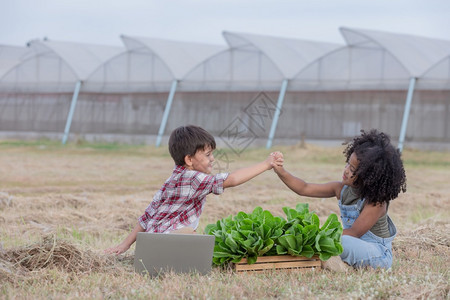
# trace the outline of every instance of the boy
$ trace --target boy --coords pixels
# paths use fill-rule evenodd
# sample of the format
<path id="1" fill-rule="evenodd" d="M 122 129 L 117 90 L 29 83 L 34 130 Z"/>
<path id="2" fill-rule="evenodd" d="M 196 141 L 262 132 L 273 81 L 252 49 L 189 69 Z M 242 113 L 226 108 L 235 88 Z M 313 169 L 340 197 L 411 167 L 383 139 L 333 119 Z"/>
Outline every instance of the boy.
<path id="1" fill-rule="evenodd" d="M 216 147 L 214 137 L 202 128 L 193 125 L 177 127 L 171 134 L 169 141 L 169 151 L 176 165 L 172 174 L 157 193 L 143 215 L 138 219 L 138 223 L 133 230 L 119 245 L 105 250 L 109 254 L 121 254 L 128 250 L 135 241 L 138 232 L 154 232 L 158 233 L 181 232 L 195 232 L 207 195 L 211 192 L 218 195 L 222 193 L 225 188 L 237 186 L 272 168 L 276 160 L 272 154 L 264 161 L 252 166 L 240 169 L 231 173 L 221 173 L 214 175 L 210 175 L 214 160 L 213 151 Z"/>

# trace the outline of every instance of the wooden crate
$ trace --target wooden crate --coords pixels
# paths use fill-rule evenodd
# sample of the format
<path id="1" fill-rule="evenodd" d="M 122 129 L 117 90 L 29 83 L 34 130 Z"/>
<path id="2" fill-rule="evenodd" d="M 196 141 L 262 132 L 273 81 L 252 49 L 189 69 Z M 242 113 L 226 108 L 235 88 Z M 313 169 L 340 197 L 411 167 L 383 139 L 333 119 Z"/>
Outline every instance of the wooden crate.
<path id="1" fill-rule="evenodd" d="M 318 256 L 314 256 L 310 258 L 299 256 L 283 255 L 278 256 L 264 256 L 258 257 L 256 263 L 248 265 L 247 259 L 243 258 L 240 262 L 234 264 L 234 268 L 237 273 L 246 272 L 263 272 L 267 270 L 303 270 L 301 271 L 311 270 L 314 268 L 321 268 L 321 262 Z"/>

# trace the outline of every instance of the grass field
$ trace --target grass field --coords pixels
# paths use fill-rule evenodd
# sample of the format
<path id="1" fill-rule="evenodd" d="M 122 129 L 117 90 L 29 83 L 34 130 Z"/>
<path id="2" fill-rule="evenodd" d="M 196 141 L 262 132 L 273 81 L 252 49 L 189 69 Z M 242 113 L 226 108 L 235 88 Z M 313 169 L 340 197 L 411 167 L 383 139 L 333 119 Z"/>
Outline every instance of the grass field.
<path id="1" fill-rule="evenodd" d="M 406 149 L 403 154 L 407 177 L 408 191 L 390 204 L 389 213 L 396 224 L 399 232 L 394 242 L 394 264 L 391 270 L 354 270 L 347 274 L 321 270 L 305 272 L 269 272 L 260 274 L 235 274 L 229 270 L 214 269 L 209 276 L 168 274 L 157 278 L 149 278 L 133 273 L 133 248 L 119 257 L 105 256 L 102 250 L 121 241 L 136 224 L 136 220 L 142 213 L 173 168 L 173 163 L 166 148 L 160 147 L 78 143 L 64 146 L 51 141 L 23 142 L 2 141 L 0 145 L 0 299 L 72 299 L 76 298 L 189 299 L 264 299 L 273 298 L 306 299 L 449 299 L 450 239 L 450 152 L 423 152 Z M 338 213 L 337 199 L 315 199 L 298 196 L 285 187 L 271 170 L 244 185 L 226 190 L 221 196 L 209 195 L 200 223 L 200 232 L 208 224 L 240 211 L 251 212 L 257 205 L 283 217 L 282 206 L 294 207 L 298 202 L 307 202 L 323 221 L 331 213 Z M 284 152 L 286 169 L 308 181 L 321 182 L 340 179 L 344 165 L 343 148 L 323 148 L 313 145 L 273 147 Z M 219 169 L 231 171 L 264 159 L 270 151 L 261 148 L 246 150 L 238 157 L 229 150 L 226 163 L 222 162 Z"/>

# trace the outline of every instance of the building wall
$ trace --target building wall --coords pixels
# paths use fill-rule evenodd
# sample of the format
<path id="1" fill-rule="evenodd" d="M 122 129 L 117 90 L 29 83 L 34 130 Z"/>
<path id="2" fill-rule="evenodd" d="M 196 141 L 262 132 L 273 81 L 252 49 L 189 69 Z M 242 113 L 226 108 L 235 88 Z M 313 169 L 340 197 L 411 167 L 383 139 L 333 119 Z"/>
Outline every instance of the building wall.
<path id="1" fill-rule="evenodd" d="M 393 139 L 398 138 L 402 121 L 406 95 L 406 91 L 370 91 L 292 92 L 288 91 L 285 97 L 274 139 L 299 139 L 303 136 L 308 139 L 344 139 L 358 134 L 360 129 L 377 128 L 391 135 Z M 248 136 L 256 138 L 268 138 L 278 98 L 278 92 L 176 92 L 165 132 L 166 136 L 179 125 L 194 124 L 204 127 L 216 136 L 229 136 L 233 132 L 240 132 L 242 136 Z M 70 133 L 81 135 L 86 134 L 124 134 L 157 135 L 167 99 L 169 93 L 141 94 L 94 94 L 80 93 Z M 0 94 L 0 131 L 39 132 L 63 132 L 72 98 L 72 94 Z M 424 142 L 450 142 L 450 91 L 415 91 L 405 141 Z"/>

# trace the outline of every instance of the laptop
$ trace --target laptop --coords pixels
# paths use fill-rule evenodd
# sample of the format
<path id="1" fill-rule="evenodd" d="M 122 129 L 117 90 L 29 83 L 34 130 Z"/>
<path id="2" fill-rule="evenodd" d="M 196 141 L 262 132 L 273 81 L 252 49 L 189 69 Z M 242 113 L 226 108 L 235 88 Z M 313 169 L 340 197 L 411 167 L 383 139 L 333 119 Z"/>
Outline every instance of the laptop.
<path id="1" fill-rule="evenodd" d="M 178 273 L 185 273 L 196 272 L 203 275 L 211 272 L 215 238 L 213 235 L 190 234 L 176 234 L 148 233 L 140 232 L 137 236 L 134 261 L 134 267 L 136 272 L 153 276 L 172 271 Z"/>

